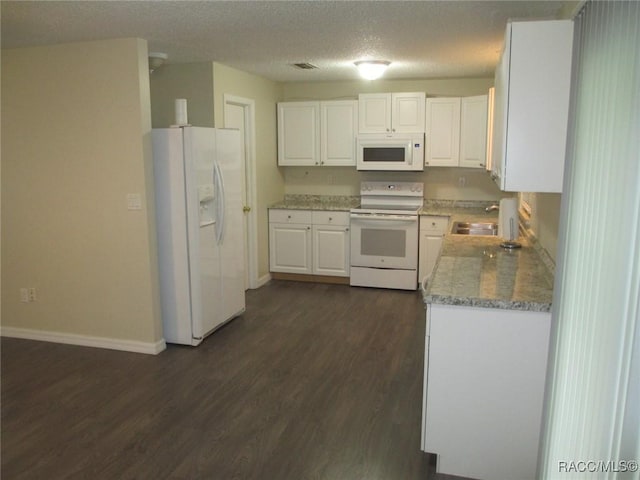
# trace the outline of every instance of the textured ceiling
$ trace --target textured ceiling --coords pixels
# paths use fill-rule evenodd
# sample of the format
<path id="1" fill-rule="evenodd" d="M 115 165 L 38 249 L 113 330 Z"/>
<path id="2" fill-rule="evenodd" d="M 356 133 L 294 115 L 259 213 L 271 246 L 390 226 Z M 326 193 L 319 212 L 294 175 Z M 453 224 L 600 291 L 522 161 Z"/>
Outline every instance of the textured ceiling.
<path id="1" fill-rule="evenodd" d="M 2 48 L 10 48 L 123 37 L 139 37 L 148 40 L 149 50 L 168 53 L 168 63 L 215 61 L 277 81 L 328 81 L 357 79 L 353 61 L 365 59 L 388 60 L 392 63 L 385 77 L 392 79 L 465 77 L 484 77 L 493 75 L 507 19 L 523 19 L 556 18 L 561 12 L 568 13 L 577 1 L 319 1 L 80 1 L 1 1 L 1 32 Z M 293 68 L 291 63 L 306 62 L 316 65 L 319 69 L 303 71 Z"/>

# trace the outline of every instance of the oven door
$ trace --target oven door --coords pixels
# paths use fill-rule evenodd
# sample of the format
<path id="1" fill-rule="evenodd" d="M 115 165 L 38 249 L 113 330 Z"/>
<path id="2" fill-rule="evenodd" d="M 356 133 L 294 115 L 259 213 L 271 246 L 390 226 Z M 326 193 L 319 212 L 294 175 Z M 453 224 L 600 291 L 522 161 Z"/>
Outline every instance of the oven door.
<path id="1" fill-rule="evenodd" d="M 368 214 L 351 212 L 351 265 L 358 267 L 370 267 L 375 268 L 415 270 L 417 266 L 418 246 L 418 215 L 378 214 Z"/>

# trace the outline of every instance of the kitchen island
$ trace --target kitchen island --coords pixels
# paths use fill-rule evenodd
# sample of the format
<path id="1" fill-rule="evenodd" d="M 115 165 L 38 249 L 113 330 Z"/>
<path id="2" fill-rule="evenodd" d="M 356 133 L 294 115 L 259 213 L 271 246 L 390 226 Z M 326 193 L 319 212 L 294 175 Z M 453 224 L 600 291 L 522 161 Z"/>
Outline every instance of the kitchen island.
<path id="1" fill-rule="evenodd" d="M 521 249 L 508 250 L 500 247 L 501 239 L 493 236 L 483 236 L 446 234 L 444 238 L 440 257 L 423 294 L 426 308 L 425 366 L 423 399 L 422 450 L 438 455 L 437 472 L 475 478 L 498 479 L 535 479 L 545 380 L 550 326 L 553 277 L 548 261 L 533 240 L 522 236 L 518 239 L 523 245 Z M 458 215 L 470 215 L 469 211 L 452 214 L 451 222 L 460 220 Z"/>

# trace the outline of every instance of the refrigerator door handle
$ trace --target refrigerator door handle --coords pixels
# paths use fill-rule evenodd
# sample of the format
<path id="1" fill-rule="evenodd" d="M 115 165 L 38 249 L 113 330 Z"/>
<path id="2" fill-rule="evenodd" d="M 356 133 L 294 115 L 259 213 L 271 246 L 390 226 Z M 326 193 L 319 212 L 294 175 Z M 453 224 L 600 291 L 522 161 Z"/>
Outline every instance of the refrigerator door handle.
<path id="1" fill-rule="evenodd" d="M 224 236 L 225 218 L 224 220 L 225 212 L 225 200 L 224 183 L 218 162 L 214 162 L 214 183 L 216 187 L 217 194 L 216 195 L 216 219 L 215 223 L 216 227 L 216 241 L 218 245 L 220 245 Z"/>

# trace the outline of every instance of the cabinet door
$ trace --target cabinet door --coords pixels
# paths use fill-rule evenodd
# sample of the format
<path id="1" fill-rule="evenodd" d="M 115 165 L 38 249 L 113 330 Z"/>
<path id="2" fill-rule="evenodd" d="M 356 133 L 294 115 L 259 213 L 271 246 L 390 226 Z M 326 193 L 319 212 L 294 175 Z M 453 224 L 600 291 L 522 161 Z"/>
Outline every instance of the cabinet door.
<path id="1" fill-rule="evenodd" d="M 300 166 L 319 165 L 320 159 L 320 123 L 319 102 L 287 102 L 278 104 L 278 165 L 285 166 Z"/>
<path id="2" fill-rule="evenodd" d="M 505 42 L 505 46 L 496 68 L 494 83 L 494 98 L 492 152 L 492 177 L 502 191 L 504 187 L 502 175 L 504 168 L 506 137 L 506 130 L 508 98 L 508 78 L 510 51 L 510 42 Z"/>
<path id="3" fill-rule="evenodd" d="M 420 232 L 419 255 L 419 282 L 422 282 L 425 276 L 430 276 L 433 271 L 439 255 L 443 240 L 442 235 L 435 235 L 425 232 Z"/>
<path id="4" fill-rule="evenodd" d="M 391 118 L 392 122 L 392 132 L 399 133 L 423 133 L 425 130 L 425 96 L 424 92 L 413 92 L 409 93 L 392 93 L 392 113 Z"/>
<path id="5" fill-rule="evenodd" d="M 358 124 L 358 101 L 352 101 L 320 102 L 321 116 L 321 156 L 320 164 L 330 166 L 356 166 L 356 139 Z"/>
<path id="6" fill-rule="evenodd" d="M 488 97 L 487 114 L 487 132 L 486 141 L 487 145 L 486 152 L 486 163 L 485 167 L 487 171 L 492 172 L 493 138 L 494 112 L 494 106 L 495 102 L 494 97 L 495 87 L 491 87 L 489 90 L 487 97 Z"/>
<path id="7" fill-rule="evenodd" d="M 503 191 L 550 192 L 561 192 L 562 188 L 567 132 L 572 58 L 573 24 L 569 19 L 531 22 L 514 22 L 507 25 L 504 50 L 496 70 L 495 83 L 494 137 L 493 148 L 493 173 Z"/>
<path id="8" fill-rule="evenodd" d="M 283 272 L 305 274 L 312 274 L 311 262 L 312 258 L 311 249 L 312 247 L 311 226 L 303 224 L 287 224 L 273 223 L 269 225 L 270 241 L 270 270 L 274 272 Z"/>
<path id="9" fill-rule="evenodd" d="M 461 99 L 460 149 L 459 167 L 484 168 L 486 164 L 487 141 L 487 112 L 488 98 L 486 94 L 481 96 L 465 97 Z"/>
<path id="10" fill-rule="evenodd" d="M 350 245 L 349 228 L 345 226 L 327 225 L 313 225 L 313 274 L 348 277 L 350 272 Z"/>
<path id="11" fill-rule="evenodd" d="M 441 97 L 443 98 L 430 98 L 426 100 L 426 140 L 425 165 L 430 166 L 458 166 L 459 160 L 460 130 L 460 110 L 461 102 L 459 97 L 451 98 Z"/>
<path id="12" fill-rule="evenodd" d="M 391 94 L 387 93 L 380 94 L 360 94 L 358 102 L 358 129 L 359 133 L 386 133 L 391 131 L 391 117 L 392 113 L 391 104 Z"/>

